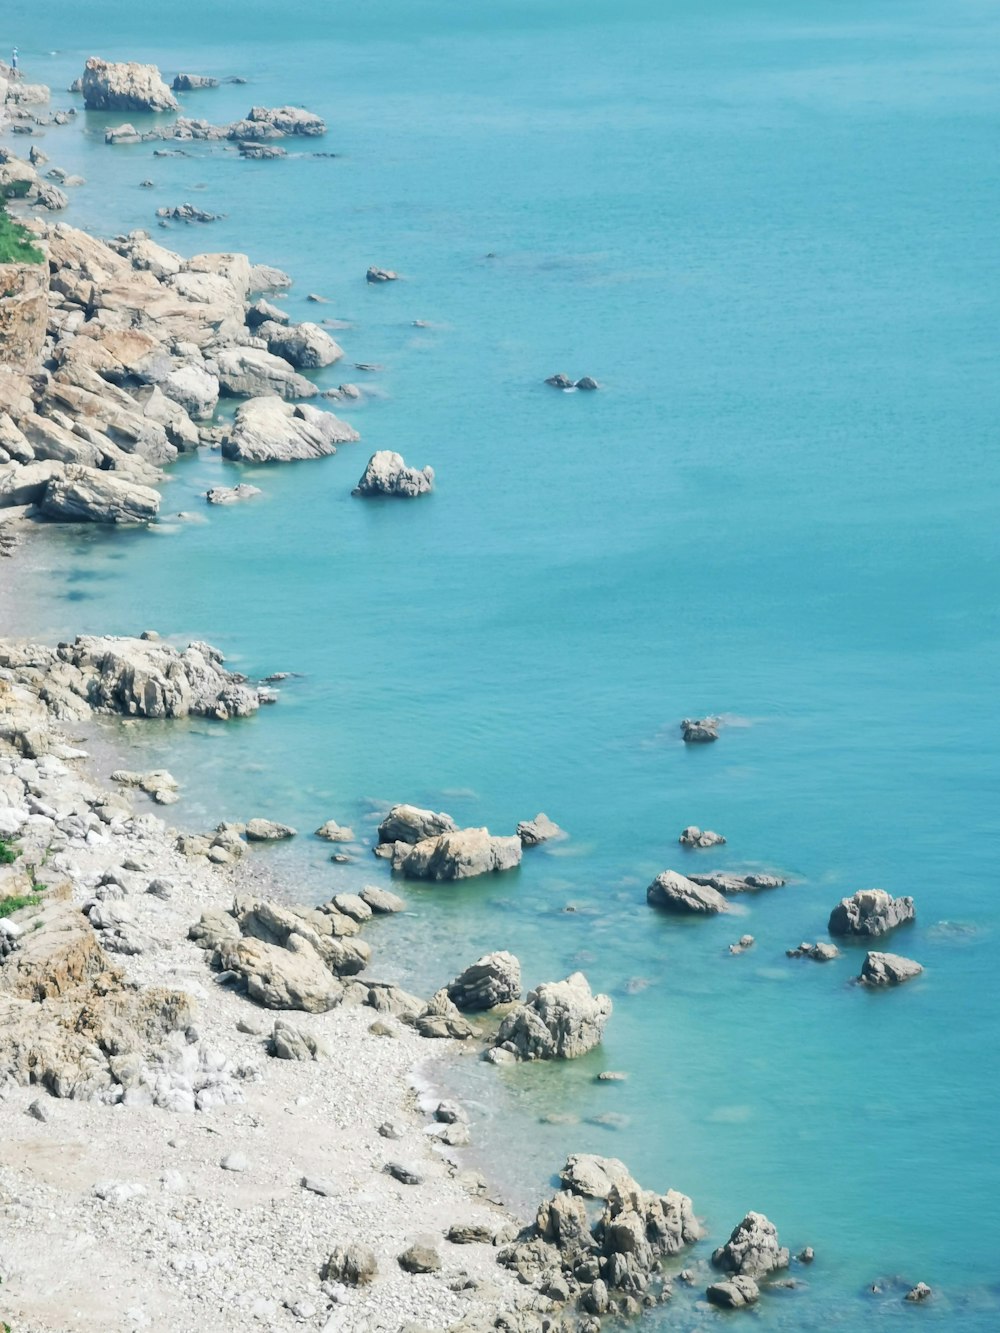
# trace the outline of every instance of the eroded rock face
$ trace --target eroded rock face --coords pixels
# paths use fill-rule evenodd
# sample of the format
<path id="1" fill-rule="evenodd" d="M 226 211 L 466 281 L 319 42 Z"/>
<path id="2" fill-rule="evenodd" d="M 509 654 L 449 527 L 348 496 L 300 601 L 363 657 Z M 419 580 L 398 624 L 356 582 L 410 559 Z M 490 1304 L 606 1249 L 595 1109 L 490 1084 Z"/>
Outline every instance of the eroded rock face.
<path id="1" fill-rule="evenodd" d="M 321 1275 L 323 1279 L 343 1283 L 350 1286 L 362 1286 L 371 1283 L 377 1274 L 377 1262 L 373 1251 L 368 1246 L 354 1243 L 344 1246 L 338 1246 L 332 1253 L 323 1268 Z"/>
<path id="2" fill-rule="evenodd" d="M 776 876 L 757 873 L 742 875 L 720 872 L 714 872 L 710 874 L 690 874 L 689 879 L 697 885 L 711 888 L 722 894 L 732 894 L 754 892 L 785 886 L 786 881 Z"/>
<path id="3" fill-rule="evenodd" d="M 334 454 L 338 444 L 355 441 L 360 438 L 356 431 L 331 413 L 304 404 L 293 405 L 271 396 L 253 398 L 237 410 L 230 433 L 222 441 L 223 456 L 236 461 L 253 463 L 291 461 L 317 458 Z"/>
<path id="4" fill-rule="evenodd" d="M 510 870 L 520 864 L 522 852 L 521 841 L 516 837 L 491 836 L 487 828 L 472 828 L 425 839 L 406 851 L 400 860 L 394 860 L 394 869 L 399 869 L 407 878 L 433 880 L 437 882 L 457 880 Z"/>
<path id="5" fill-rule="evenodd" d="M 284 359 L 297 369 L 313 369 L 325 367 L 334 363 L 344 356 L 343 349 L 319 326 L 310 322 L 289 326 L 284 322 L 273 322 L 267 321 L 259 325 L 257 336 L 266 340 L 271 353 Z"/>
<path id="6" fill-rule="evenodd" d="M 921 974 L 924 968 L 913 960 L 896 954 L 879 952 L 869 952 L 866 957 L 858 979 L 862 984 L 873 987 L 886 987 L 899 985 Z"/>
<path id="7" fill-rule="evenodd" d="M 699 719 L 687 718 L 682 721 L 680 725 L 683 740 L 687 743 L 708 743 L 716 741 L 719 735 L 719 719 L 715 717 L 708 717 Z"/>
<path id="8" fill-rule="evenodd" d="M 413 498 L 431 491 L 434 480 L 434 471 L 430 466 L 420 470 L 407 466 L 401 455 L 392 451 L 382 450 L 372 455 L 353 494 L 364 497 L 384 496 L 402 498 Z"/>
<path id="9" fill-rule="evenodd" d="M 214 361 L 222 391 L 232 396 L 251 398 L 270 395 L 287 400 L 306 398 L 317 395 L 317 387 L 297 373 L 287 361 L 257 347 L 229 347 L 220 351 Z"/>
<path id="10" fill-rule="evenodd" d="M 533 819 L 519 822 L 517 826 L 516 833 L 524 847 L 532 847 L 548 841 L 562 838 L 566 836 L 563 830 L 543 812 L 539 812 Z"/>
<path id="11" fill-rule="evenodd" d="M 507 1015 L 499 1029 L 493 1046 L 523 1060 L 577 1058 L 599 1044 L 612 1009 L 612 1000 L 606 995 L 594 995 L 585 976 L 578 972 L 559 982 L 544 983 L 528 995 L 526 1002 Z"/>
<path id="12" fill-rule="evenodd" d="M 857 936 L 870 937 L 882 935 L 900 925 L 915 919 L 915 910 L 913 898 L 908 896 L 896 898 L 883 889 L 860 890 L 852 896 L 841 900 L 831 913 L 828 926 L 829 932 L 836 936 Z"/>
<path id="13" fill-rule="evenodd" d="M 707 848 L 719 845 L 724 845 L 726 841 L 725 837 L 711 830 L 703 830 L 697 826 L 688 826 L 681 833 L 678 840 L 681 845 L 696 848 Z"/>
<path id="14" fill-rule="evenodd" d="M 93 57 L 87 60 L 81 82 L 81 89 L 87 110 L 160 111 L 178 111 L 178 102 L 161 77 L 157 66 L 131 62 L 109 62 Z"/>
<path id="15" fill-rule="evenodd" d="M 485 955 L 455 978 L 447 988 L 448 995 L 457 1008 L 464 1011 L 484 1011 L 515 1002 L 521 996 L 521 972 L 519 960 L 509 952 L 501 951 Z"/>
<path id="16" fill-rule="evenodd" d="M 647 888 L 647 902 L 652 906 L 677 913 L 709 915 L 729 911 L 725 898 L 715 889 L 701 884 L 672 870 L 668 870 L 661 873 Z"/>
<path id="17" fill-rule="evenodd" d="M 147 524 L 155 519 L 159 511 L 160 494 L 149 487 L 121 479 L 113 474 L 85 466 L 71 466 L 51 479 L 40 501 L 40 509 L 46 517 L 63 522 L 92 522 L 117 525 Z"/>
<path id="18" fill-rule="evenodd" d="M 48 270 L 45 264 L 8 264 L 0 264 L 0 364 L 10 365 L 23 372 L 32 372 L 37 368 L 46 336 L 48 316 Z"/>
<path id="19" fill-rule="evenodd" d="M 636 1185 L 624 1163 L 617 1159 L 588 1154 L 573 1154 L 568 1159 L 560 1174 L 561 1183 L 572 1192 L 591 1198 L 607 1199 L 615 1185 L 630 1186 Z"/>
<path id="20" fill-rule="evenodd" d="M 776 1228 L 765 1215 L 750 1211 L 733 1231 L 728 1241 L 713 1253 L 712 1264 L 730 1273 L 758 1279 L 775 1270 L 787 1268 L 789 1263 L 789 1250 L 780 1245 Z"/>
<path id="21" fill-rule="evenodd" d="M 457 825 L 450 815 L 423 809 L 406 804 L 400 804 L 392 807 L 378 827 L 378 840 L 380 844 L 392 844 L 398 842 L 414 845 L 424 839 L 436 837 L 442 834 L 457 831 Z"/>

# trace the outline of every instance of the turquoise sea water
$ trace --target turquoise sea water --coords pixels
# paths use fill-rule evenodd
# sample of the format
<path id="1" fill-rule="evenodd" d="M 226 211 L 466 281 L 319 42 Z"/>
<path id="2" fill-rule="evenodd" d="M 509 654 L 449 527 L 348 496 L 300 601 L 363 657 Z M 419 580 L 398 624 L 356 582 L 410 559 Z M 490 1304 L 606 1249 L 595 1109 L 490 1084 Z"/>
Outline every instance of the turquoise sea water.
<path id="1" fill-rule="evenodd" d="M 412 800 L 502 832 L 543 808 L 573 835 L 498 880 L 407 891 L 414 913 L 382 928 L 384 972 L 435 987 L 487 948 L 512 948 L 531 983 L 580 968 L 616 1002 L 603 1051 L 569 1067 L 498 1071 L 469 1061 L 455 1077 L 481 1109 L 475 1139 L 516 1198 L 535 1198 L 571 1149 L 621 1155 L 643 1182 L 690 1193 L 716 1244 L 750 1207 L 767 1212 L 788 1244 L 818 1251 L 802 1291 L 771 1294 L 751 1317 L 760 1329 L 866 1328 L 892 1318 L 977 1331 L 1000 1327 L 997 910 L 998 800 L 997 419 L 1000 16 L 982 0 L 792 4 L 406 4 L 241 6 L 238 23 L 222 0 L 154 9 L 12 0 L 0 41 L 18 42 L 27 74 L 63 89 L 91 53 L 252 80 L 185 98 L 188 113 L 229 121 L 253 103 L 301 102 L 328 118 L 327 158 L 245 164 L 217 147 L 195 145 L 190 159 L 152 159 L 152 145 L 105 149 L 100 115 L 45 136 L 51 161 L 86 176 L 67 219 L 102 233 L 153 225 L 156 206 L 191 200 L 227 219 L 155 236 L 182 251 L 240 249 L 293 271 L 292 317 L 345 319 L 345 361 L 318 376 L 323 385 L 354 379 L 373 391 L 348 417 L 364 440 L 319 463 L 240 470 L 211 454 L 176 466 L 164 511 L 199 510 L 208 483 L 244 477 L 266 490 L 259 501 L 145 534 L 62 531 L 0 574 L 21 584 L 5 632 L 159 631 L 215 641 L 246 671 L 296 670 L 277 707 L 246 724 L 132 728 L 132 742 L 182 778 L 186 798 L 171 814 L 192 827 L 262 812 L 308 830 L 332 816 L 370 835 L 375 802 Z M 785 958 L 785 948 L 818 937 L 840 896 L 874 884 L 915 896 L 919 922 L 889 945 L 923 962 L 926 975 L 892 995 L 850 987 L 862 950 L 825 967 Z M 793 881 L 726 918 L 691 923 L 654 916 L 643 891 L 658 870 L 774 868 Z M 349 492 L 376 447 L 437 469 L 436 494 L 413 504 L 362 503 Z M 388 874 L 373 858 L 332 867 L 325 844 L 303 839 L 272 854 L 311 900 Z M 873 1278 L 895 1274 L 940 1289 L 928 1309 L 863 1294 Z M 676 721 L 712 710 L 730 719 L 717 746 L 684 748 Z M 725 833 L 721 852 L 684 853 L 675 837 L 691 821 Z M 541 384 L 555 370 L 597 376 L 604 391 L 561 395 Z M 679 1302 L 649 1323 L 686 1330 L 722 1318 Z M 362 281 L 369 263 L 397 268 L 406 280 L 378 289 Z M 738 958 L 725 947 L 747 930 L 758 943 Z M 598 1069 L 627 1070 L 626 1084 L 595 1084 Z"/>

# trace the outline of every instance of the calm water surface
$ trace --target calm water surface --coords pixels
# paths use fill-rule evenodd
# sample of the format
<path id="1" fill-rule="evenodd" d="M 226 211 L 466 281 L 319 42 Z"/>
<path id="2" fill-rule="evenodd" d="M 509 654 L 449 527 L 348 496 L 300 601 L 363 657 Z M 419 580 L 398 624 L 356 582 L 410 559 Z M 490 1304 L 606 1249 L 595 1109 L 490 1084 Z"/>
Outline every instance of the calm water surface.
<path id="1" fill-rule="evenodd" d="M 716 1244 L 750 1207 L 768 1212 L 787 1244 L 817 1248 L 804 1290 L 769 1296 L 751 1319 L 763 1330 L 855 1328 L 914 1318 L 941 1328 L 997 1329 L 1000 1225 L 996 969 L 998 813 L 997 419 L 1000 18 L 987 2 L 616 4 L 305 3 L 232 8 L 218 0 L 155 8 L 13 0 L 4 9 L 28 74 L 64 89 L 91 52 L 252 81 L 186 97 L 188 113 L 229 121 L 253 103 L 302 102 L 328 118 L 327 157 L 249 164 L 210 144 L 181 159 L 153 159 L 152 145 L 106 149 L 101 115 L 45 136 L 50 160 L 86 176 L 67 219 L 101 233 L 154 225 L 155 207 L 190 200 L 226 219 L 155 236 L 182 251 L 241 249 L 295 273 L 289 313 L 345 320 L 345 361 L 316 376 L 323 385 L 354 379 L 371 392 L 348 416 L 364 440 L 319 463 L 241 470 L 209 454 L 176 466 L 163 511 L 196 510 L 205 520 L 130 535 L 64 530 L 0 573 L 17 599 L 4 630 L 50 636 L 145 629 L 215 641 L 248 673 L 293 670 L 278 707 L 245 724 L 131 728 L 131 743 L 184 781 L 176 818 L 191 827 L 263 812 L 308 830 L 332 816 L 370 837 L 380 802 L 410 799 L 501 832 L 543 808 L 572 835 L 499 880 L 408 892 L 412 914 L 381 927 L 383 970 L 426 990 L 489 948 L 512 948 L 531 983 L 581 969 L 616 1002 L 603 1051 L 565 1068 L 498 1070 L 463 1061 L 457 1084 L 480 1107 L 476 1141 L 515 1199 L 535 1199 L 569 1149 L 621 1155 L 644 1182 L 690 1193 Z M 874 884 L 916 896 L 919 920 L 892 945 L 926 965 L 924 977 L 890 996 L 853 989 L 859 950 L 826 967 L 785 959 L 786 947 L 820 937 L 839 897 Z M 644 887 L 661 868 L 781 870 L 792 883 L 715 921 L 664 920 L 645 907 Z M 435 495 L 414 505 L 361 503 L 349 493 L 374 448 L 393 448 L 439 475 Z M 272 854 L 309 900 L 388 875 L 361 847 L 353 865 L 331 866 L 326 845 L 303 839 Z M 894 1274 L 941 1289 L 928 1310 L 862 1294 L 874 1277 Z M 676 722 L 706 710 L 729 719 L 717 746 L 685 749 Z M 242 478 L 264 488 L 259 502 L 205 511 L 200 491 Z M 724 832 L 721 853 L 684 854 L 675 838 L 689 821 Z M 554 371 L 597 376 L 602 393 L 558 394 L 541 384 Z M 657 1316 L 664 1329 L 705 1327 L 720 1317 L 682 1304 Z M 405 280 L 381 289 L 362 281 L 371 262 L 399 270 Z M 595 1084 L 600 1068 L 628 1070 L 626 1084 Z M 738 958 L 726 946 L 747 930 L 758 943 Z"/>

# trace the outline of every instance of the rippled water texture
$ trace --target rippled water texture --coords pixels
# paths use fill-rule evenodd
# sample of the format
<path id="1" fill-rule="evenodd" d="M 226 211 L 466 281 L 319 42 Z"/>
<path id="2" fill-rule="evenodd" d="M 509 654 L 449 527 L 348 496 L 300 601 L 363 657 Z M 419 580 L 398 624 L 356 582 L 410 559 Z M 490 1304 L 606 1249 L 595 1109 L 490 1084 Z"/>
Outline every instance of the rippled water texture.
<path id="1" fill-rule="evenodd" d="M 572 835 L 499 880 L 408 892 L 413 914 L 381 928 L 386 972 L 436 987 L 488 946 L 514 949 L 530 983 L 580 968 L 616 1002 L 603 1052 L 567 1068 L 501 1070 L 463 1063 L 458 1082 L 483 1108 L 475 1136 L 519 1198 L 537 1194 L 570 1148 L 615 1153 L 646 1183 L 689 1192 L 717 1242 L 750 1207 L 767 1212 L 792 1248 L 816 1246 L 806 1290 L 767 1297 L 754 1320 L 759 1329 L 863 1328 L 887 1318 L 995 1330 L 1000 1179 L 997 1118 L 997 419 L 998 18 L 986 2 L 639 4 L 304 3 L 232 7 L 219 0 L 159 7 L 13 1 L 9 27 L 28 73 L 63 89 L 92 51 L 253 81 L 185 98 L 188 111 L 227 121 L 257 102 L 300 101 L 327 117 L 332 157 L 249 164 L 205 146 L 188 159 L 152 159 L 150 146 L 106 149 L 99 115 L 43 140 L 52 161 L 87 176 L 68 218 L 105 232 L 152 224 L 155 207 L 191 200 L 226 220 L 156 237 L 186 252 L 238 248 L 295 272 L 291 315 L 345 319 L 346 360 L 319 378 L 362 382 L 372 393 L 349 417 L 364 439 L 322 462 L 241 471 L 211 455 L 177 465 L 164 510 L 198 510 L 206 520 L 133 535 L 69 532 L 29 550 L 10 630 L 55 636 L 96 629 L 210 638 L 247 671 L 296 670 L 278 706 L 245 725 L 131 728 L 132 741 L 183 779 L 186 800 L 171 813 L 192 826 L 261 812 L 310 830 L 332 816 L 370 837 L 374 802 L 412 799 L 502 832 L 543 808 Z M 820 937 L 839 897 L 874 884 L 916 896 L 919 921 L 892 944 L 925 964 L 925 976 L 892 995 L 851 988 L 858 950 L 827 966 L 785 959 L 786 947 Z M 767 867 L 793 881 L 727 918 L 689 923 L 654 916 L 643 891 L 657 871 Z M 349 493 L 375 447 L 437 469 L 436 494 L 412 504 L 362 503 Z M 353 865 L 331 866 L 326 845 L 302 839 L 272 854 L 309 899 L 388 874 L 361 849 Z M 930 1282 L 942 1294 L 928 1310 L 862 1293 L 882 1273 Z M 205 510 L 198 492 L 239 472 L 266 495 L 234 510 Z M 709 710 L 729 719 L 718 745 L 685 749 L 676 721 Z M 689 821 L 724 832 L 722 852 L 683 853 L 675 838 Z M 554 371 L 598 377 L 602 392 L 559 394 L 541 382 Z M 369 263 L 399 269 L 405 280 L 376 290 L 362 280 Z M 718 1315 L 664 1312 L 663 1328 L 705 1326 Z M 726 945 L 748 930 L 758 943 L 739 958 Z M 600 1068 L 629 1071 L 623 1084 L 595 1084 Z"/>

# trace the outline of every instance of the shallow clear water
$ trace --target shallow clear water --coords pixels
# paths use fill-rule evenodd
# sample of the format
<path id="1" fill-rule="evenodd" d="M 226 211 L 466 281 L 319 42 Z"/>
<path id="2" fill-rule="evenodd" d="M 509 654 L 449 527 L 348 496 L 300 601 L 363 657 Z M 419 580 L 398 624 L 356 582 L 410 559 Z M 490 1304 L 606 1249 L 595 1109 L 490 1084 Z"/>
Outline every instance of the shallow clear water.
<path id="1" fill-rule="evenodd" d="M 406 889 L 414 913 L 383 927 L 387 968 L 416 986 L 438 986 L 485 948 L 512 948 L 532 983 L 580 968 L 616 1002 L 603 1051 L 569 1067 L 504 1071 L 464 1064 L 457 1080 L 484 1107 L 476 1138 L 519 1197 L 537 1194 L 569 1149 L 614 1152 L 647 1184 L 689 1192 L 717 1242 L 750 1207 L 767 1212 L 790 1245 L 817 1248 L 805 1291 L 768 1297 L 754 1317 L 762 1329 L 859 1328 L 887 1317 L 994 1330 L 1000 1224 L 996 950 L 1000 767 L 994 699 L 1000 659 L 996 590 L 997 254 L 1000 21 L 987 3 L 663 5 L 379 3 L 333 9 L 292 0 L 278 32 L 269 6 L 176 5 L 169 26 L 151 10 L 8 3 L 27 74 L 64 88 L 93 51 L 253 81 L 187 97 L 190 113 L 231 120 L 253 102 L 299 101 L 328 117 L 330 158 L 246 164 L 204 145 L 189 159 L 152 159 L 150 145 L 107 150 L 99 115 L 44 139 L 52 161 L 86 175 L 68 219 L 104 232 L 152 224 L 155 207 L 191 199 L 226 220 L 156 236 L 183 252 L 237 248 L 295 273 L 290 313 L 347 320 L 345 361 L 318 378 L 363 381 L 374 392 L 349 418 L 364 440 L 319 463 L 239 470 L 211 455 L 178 464 L 164 511 L 203 510 L 199 491 L 238 472 L 266 490 L 260 501 L 146 534 L 62 532 L 26 553 L 10 632 L 140 631 L 211 639 L 249 673 L 294 669 L 278 707 L 245 724 L 130 728 L 130 739 L 184 780 L 185 800 L 171 814 L 191 826 L 263 812 L 309 830 L 331 815 L 370 835 L 377 802 L 411 800 L 502 832 L 542 808 L 572 833 L 569 842 L 527 854 L 520 872 L 456 888 Z M 920 920 L 891 945 L 926 964 L 925 976 L 890 996 L 852 989 L 859 951 L 825 967 L 784 958 L 786 947 L 820 936 L 839 897 L 872 884 L 915 895 Z M 793 882 L 725 919 L 688 923 L 654 916 L 643 891 L 655 872 L 700 866 L 778 869 Z M 436 494 L 415 504 L 362 503 L 349 492 L 375 447 L 436 467 Z M 326 845 L 304 840 L 271 853 L 311 898 L 387 875 L 379 861 L 330 866 Z M 937 1306 L 920 1311 L 860 1294 L 875 1276 L 896 1273 L 941 1288 Z M 685 749 L 676 722 L 708 710 L 730 719 L 717 746 Z M 726 833 L 722 852 L 684 853 L 675 837 L 691 821 Z M 598 377 L 602 393 L 557 394 L 540 382 L 555 370 Z M 398 269 L 406 280 L 380 289 L 363 283 L 370 262 Z M 689 1308 L 656 1316 L 667 1329 L 716 1318 Z M 725 947 L 746 930 L 758 943 L 740 958 Z M 595 1084 L 600 1068 L 628 1070 L 626 1084 Z M 538 1123 L 565 1112 L 579 1125 Z"/>

